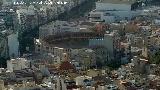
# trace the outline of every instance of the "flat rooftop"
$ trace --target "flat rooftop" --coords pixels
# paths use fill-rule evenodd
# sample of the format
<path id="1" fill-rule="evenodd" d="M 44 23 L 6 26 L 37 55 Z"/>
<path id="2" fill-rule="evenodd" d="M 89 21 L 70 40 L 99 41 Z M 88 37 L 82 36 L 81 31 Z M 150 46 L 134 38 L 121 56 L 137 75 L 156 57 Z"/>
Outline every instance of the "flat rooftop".
<path id="1" fill-rule="evenodd" d="M 101 0 L 97 2 L 106 3 L 119 4 L 132 4 L 137 0 Z"/>

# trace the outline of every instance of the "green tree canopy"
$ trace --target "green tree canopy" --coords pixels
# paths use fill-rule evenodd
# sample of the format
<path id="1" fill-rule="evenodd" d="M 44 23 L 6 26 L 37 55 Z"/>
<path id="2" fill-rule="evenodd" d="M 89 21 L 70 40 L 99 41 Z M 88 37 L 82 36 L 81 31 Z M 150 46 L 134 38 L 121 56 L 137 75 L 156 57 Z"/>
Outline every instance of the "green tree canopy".
<path id="1" fill-rule="evenodd" d="M 158 64 L 160 64 L 160 50 L 158 51 L 153 55 L 151 55 L 150 59 L 151 63 Z"/>

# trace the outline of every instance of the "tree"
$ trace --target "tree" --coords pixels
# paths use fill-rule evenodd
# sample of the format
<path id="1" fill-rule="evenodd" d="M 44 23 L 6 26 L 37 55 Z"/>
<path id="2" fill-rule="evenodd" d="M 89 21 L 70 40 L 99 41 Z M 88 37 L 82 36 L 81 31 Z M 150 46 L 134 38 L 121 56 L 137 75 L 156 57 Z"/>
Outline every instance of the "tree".
<path id="1" fill-rule="evenodd" d="M 160 50 L 158 51 L 154 54 L 150 56 L 150 62 L 156 64 L 160 64 Z"/>
<path id="2" fill-rule="evenodd" d="M 8 58 L 6 59 L 2 57 L 0 57 L 0 67 L 2 67 L 6 68 L 7 64 L 6 66 L 6 61 L 10 59 Z"/>
<path id="3" fill-rule="evenodd" d="M 0 8 L 2 6 L 3 2 L 3 0 L 0 0 Z"/>

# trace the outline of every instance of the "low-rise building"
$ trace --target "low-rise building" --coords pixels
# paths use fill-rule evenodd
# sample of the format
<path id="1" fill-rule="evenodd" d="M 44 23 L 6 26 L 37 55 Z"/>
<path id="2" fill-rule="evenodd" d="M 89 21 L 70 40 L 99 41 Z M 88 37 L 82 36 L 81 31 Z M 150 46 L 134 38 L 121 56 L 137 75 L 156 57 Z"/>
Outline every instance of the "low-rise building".
<path id="1" fill-rule="evenodd" d="M 24 58 L 15 58 L 17 59 L 12 59 L 7 61 L 7 68 L 9 72 L 13 72 L 15 70 L 21 70 L 26 68 L 30 68 L 30 61 L 29 61 Z"/>

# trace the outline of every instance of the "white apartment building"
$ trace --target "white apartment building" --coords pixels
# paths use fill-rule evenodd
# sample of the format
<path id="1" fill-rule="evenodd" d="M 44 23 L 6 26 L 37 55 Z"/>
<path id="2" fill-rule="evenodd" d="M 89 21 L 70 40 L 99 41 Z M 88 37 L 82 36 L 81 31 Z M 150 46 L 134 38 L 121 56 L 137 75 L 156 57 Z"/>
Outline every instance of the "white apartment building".
<path id="1" fill-rule="evenodd" d="M 13 72 L 15 70 L 21 70 L 27 68 L 31 67 L 30 66 L 30 61 L 29 61 L 24 58 L 15 58 L 17 59 L 12 59 L 7 61 L 7 66 L 8 72 Z"/>
<path id="2" fill-rule="evenodd" d="M 19 45 L 18 36 L 18 32 L 16 33 L 14 33 L 8 36 L 8 46 L 9 54 L 10 58 L 17 58 L 19 55 Z"/>
<path id="3" fill-rule="evenodd" d="M 9 58 L 7 57 L 13 58 L 14 57 L 15 58 L 19 56 L 19 44 L 18 37 L 18 33 L 14 33 L 10 32 L 8 33 L 8 31 L 4 30 L 6 31 L 2 31 L 0 35 L 0 49 L 1 47 L 0 52 L 0 57 Z M 10 35 L 5 35 L 8 34 L 9 34 Z"/>
<path id="4" fill-rule="evenodd" d="M 103 22 L 110 23 L 117 21 L 124 20 L 129 20 L 133 17 L 138 13 L 140 12 L 134 11 L 131 10 L 131 5 L 136 1 L 134 0 L 101 0 L 97 2 L 96 3 L 96 9 L 93 11 L 91 11 L 89 16 L 90 20 L 91 21 L 96 22 L 94 21 L 99 22 L 99 21 Z"/>

